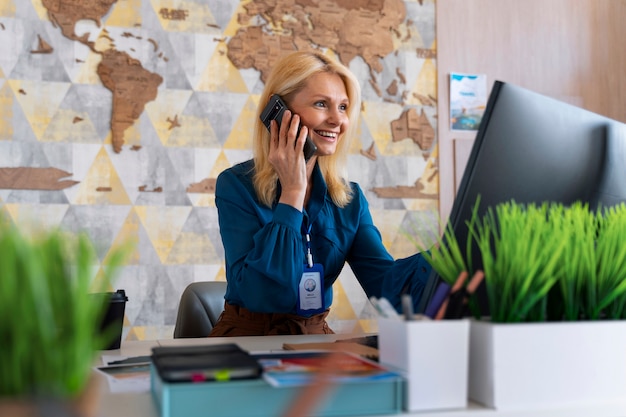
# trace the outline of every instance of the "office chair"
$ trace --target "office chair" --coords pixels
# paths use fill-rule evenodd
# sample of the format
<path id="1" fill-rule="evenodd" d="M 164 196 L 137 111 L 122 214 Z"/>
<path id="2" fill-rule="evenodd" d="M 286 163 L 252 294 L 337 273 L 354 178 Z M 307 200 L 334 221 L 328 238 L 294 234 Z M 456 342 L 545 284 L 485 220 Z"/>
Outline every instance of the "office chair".
<path id="1" fill-rule="evenodd" d="M 223 281 L 207 281 L 203 282 L 196 282 L 189 284 L 181 295 L 174 332 L 174 338 L 188 338 L 207 337 L 220 316 L 224 306 L 224 296 L 226 291 L 227 283 Z"/>

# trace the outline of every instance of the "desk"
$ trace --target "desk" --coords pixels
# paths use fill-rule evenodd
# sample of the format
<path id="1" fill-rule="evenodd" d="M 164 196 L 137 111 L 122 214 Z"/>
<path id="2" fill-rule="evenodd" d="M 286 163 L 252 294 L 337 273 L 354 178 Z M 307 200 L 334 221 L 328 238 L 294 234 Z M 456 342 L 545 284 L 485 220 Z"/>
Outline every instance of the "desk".
<path id="1" fill-rule="evenodd" d="M 154 341 L 126 342 L 122 343 L 121 349 L 105 352 L 112 355 L 135 356 L 150 354 L 150 349 L 155 346 L 173 346 L 230 343 L 235 342 L 248 351 L 264 351 L 281 350 L 283 343 L 301 343 L 332 342 L 339 339 L 356 337 L 355 335 L 343 334 L 339 335 L 276 336 L 213 338 L 185 339 L 169 339 Z M 626 417 L 626 397 L 624 403 L 599 405 L 592 407 L 563 408 L 538 410 L 500 411 L 485 408 L 477 404 L 470 403 L 467 409 L 461 410 L 408 413 L 372 417 L 412 416 L 417 417 L 565 417 Z M 153 401 L 150 393 L 133 393 L 115 394 L 111 393 L 103 380 L 103 395 L 101 399 L 99 417 L 159 417 L 158 409 Z"/>

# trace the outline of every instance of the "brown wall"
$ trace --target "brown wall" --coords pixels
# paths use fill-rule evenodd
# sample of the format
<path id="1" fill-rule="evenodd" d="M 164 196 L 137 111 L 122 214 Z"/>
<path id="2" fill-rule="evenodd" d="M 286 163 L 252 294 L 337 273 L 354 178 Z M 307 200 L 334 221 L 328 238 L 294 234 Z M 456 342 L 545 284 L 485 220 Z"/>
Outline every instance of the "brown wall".
<path id="1" fill-rule="evenodd" d="M 450 72 L 486 74 L 489 91 L 494 80 L 509 82 L 576 105 L 626 123 L 626 0 L 437 0 L 438 97 L 438 126 L 440 181 L 440 216 L 447 220 L 453 202 L 457 184 L 462 175 L 475 133 L 449 130 L 449 76 Z"/>

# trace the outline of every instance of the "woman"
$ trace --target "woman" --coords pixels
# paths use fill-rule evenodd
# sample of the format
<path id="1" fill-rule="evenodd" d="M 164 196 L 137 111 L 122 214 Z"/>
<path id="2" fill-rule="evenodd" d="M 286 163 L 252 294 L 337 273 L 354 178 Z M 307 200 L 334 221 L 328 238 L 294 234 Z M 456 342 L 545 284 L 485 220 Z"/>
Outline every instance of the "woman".
<path id="1" fill-rule="evenodd" d="M 419 298 L 431 268 L 419 254 L 395 262 L 383 245 L 379 230 L 374 226 L 364 194 L 358 185 L 345 180 L 343 174 L 348 153 L 361 108 L 360 87 L 354 75 L 342 64 L 318 52 L 295 52 L 284 57 L 276 64 L 261 95 L 254 135 L 254 158 L 224 171 L 217 179 L 216 196 L 221 237 L 224 244 L 228 287 L 225 297 L 225 310 L 210 336 L 333 333 L 325 321 L 332 301 L 332 286 L 347 261 L 367 296 L 386 297 L 398 309 L 401 294 L 407 292 Z M 291 111 L 286 111 L 280 125 L 272 120 L 269 132 L 258 116 L 274 93 L 281 96 Z M 308 134 L 317 147 L 315 155 L 305 162 L 303 148 Z"/>

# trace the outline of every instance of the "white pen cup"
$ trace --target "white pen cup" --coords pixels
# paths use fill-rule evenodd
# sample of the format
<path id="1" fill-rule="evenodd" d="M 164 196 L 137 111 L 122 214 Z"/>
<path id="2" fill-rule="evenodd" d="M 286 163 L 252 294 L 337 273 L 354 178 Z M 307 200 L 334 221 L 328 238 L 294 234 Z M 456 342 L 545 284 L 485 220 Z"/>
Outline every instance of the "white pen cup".
<path id="1" fill-rule="evenodd" d="M 403 320 L 384 318 L 379 318 L 378 323 L 379 362 L 400 372 L 405 377 L 404 407 L 405 411 L 418 411 L 466 408 L 468 395 L 469 323 L 469 319 L 453 320 Z"/>

